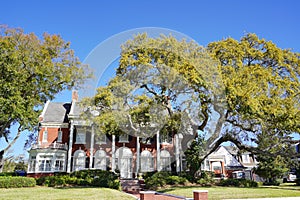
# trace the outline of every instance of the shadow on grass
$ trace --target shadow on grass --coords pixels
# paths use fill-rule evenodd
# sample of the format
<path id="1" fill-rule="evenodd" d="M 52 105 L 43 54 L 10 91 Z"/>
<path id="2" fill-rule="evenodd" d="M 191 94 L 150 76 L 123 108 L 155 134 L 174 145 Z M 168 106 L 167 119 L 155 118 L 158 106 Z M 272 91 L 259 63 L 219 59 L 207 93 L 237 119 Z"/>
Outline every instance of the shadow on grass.
<path id="1" fill-rule="evenodd" d="M 163 193 L 167 193 L 175 190 L 182 189 L 193 189 L 197 188 L 197 189 L 201 188 L 205 189 L 212 188 L 229 188 L 225 186 L 221 186 L 203 187 L 195 185 L 193 186 L 182 186 L 178 187 L 162 188 L 156 191 Z M 253 189 L 268 189 L 285 190 L 295 190 L 300 191 L 300 186 L 292 185 L 286 185 L 282 186 L 270 186 L 252 187 L 248 187 L 246 188 Z M 244 188 L 242 187 L 234 187 L 237 188 Z M 232 187 L 230 188 L 235 188 L 233 187 Z"/>
<path id="2" fill-rule="evenodd" d="M 166 188 L 162 188 L 156 191 L 163 193 L 166 193 L 172 191 L 180 189 L 178 188 L 183 189 L 190 189 L 199 188 L 202 186 L 198 186 L 197 185 L 193 186 L 184 186 L 174 187 Z M 202 187 L 205 188 L 212 188 L 210 187 Z"/>
<path id="3" fill-rule="evenodd" d="M 57 189 L 63 189 L 61 190 L 66 189 L 103 189 L 106 187 L 98 187 L 84 186 L 57 186 L 52 188 Z M 109 189 L 111 188 L 107 188 L 105 189 Z"/>

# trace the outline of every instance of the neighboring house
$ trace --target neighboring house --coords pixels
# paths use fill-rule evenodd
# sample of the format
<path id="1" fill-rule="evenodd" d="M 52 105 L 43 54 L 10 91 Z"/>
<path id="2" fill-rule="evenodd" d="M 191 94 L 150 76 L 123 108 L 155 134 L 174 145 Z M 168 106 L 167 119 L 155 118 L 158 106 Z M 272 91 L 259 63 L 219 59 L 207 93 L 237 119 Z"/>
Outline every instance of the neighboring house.
<path id="1" fill-rule="evenodd" d="M 209 155 L 205 161 L 204 161 L 202 169 L 205 170 L 209 171 L 213 171 L 215 173 L 216 177 L 233 177 L 232 174 L 234 172 L 241 171 L 245 172 L 245 178 L 252 179 L 253 179 L 252 168 L 256 166 L 258 163 L 255 159 L 254 155 L 248 152 L 243 153 L 239 154 L 237 148 L 230 146 L 220 146 L 216 151 Z"/>
<path id="2" fill-rule="evenodd" d="M 119 171 L 121 178 L 133 178 L 137 177 L 139 173 L 155 171 L 172 171 L 181 172 L 184 161 L 183 159 L 182 142 L 183 138 L 181 134 L 177 135 L 168 136 L 157 134 L 147 140 L 144 138 L 134 137 L 130 135 L 123 135 L 119 136 L 111 135 L 101 135 L 97 133 L 92 125 L 88 125 L 79 117 L 80 113 L 80 109 L 78 105 L 78 95 L 76 91 L 72 91 L 72 103 L 65 103 L 47 102 L 39 119 L 39 130 L 37 144 L 33 145 L 29 152 L 28 176 L 35 177 L 50 175 L 59 172 L 64 172 L 68 173 L 84 169 L 97 169 Z M 191 135 L 184 136 L 192 139 L 195 137 L 192 133 Z"/>

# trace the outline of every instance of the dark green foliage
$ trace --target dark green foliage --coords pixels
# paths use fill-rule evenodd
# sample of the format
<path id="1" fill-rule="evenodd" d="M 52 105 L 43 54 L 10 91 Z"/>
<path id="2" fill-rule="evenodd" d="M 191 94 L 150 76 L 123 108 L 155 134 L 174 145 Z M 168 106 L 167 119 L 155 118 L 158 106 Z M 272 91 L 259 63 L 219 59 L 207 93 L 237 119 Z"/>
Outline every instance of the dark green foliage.
<path id="1" fill-rule="evenodd" d="M 0 188 L 11 188 L 28 187 L 34 187 L 36 184 L 36 182 L 34 178 L 24 177 L 10 177 L 6 176 L 8 177 L 0 177 Z"/>
<path id="2" fill-rule="evenodd" d="M 169 172 L 158 172 L 154 173 L 147 173 L 144 177 L 145 177 L 145 182 L 146 188 L 152 189 L 156 189 L 159 187 L 163 187 L 167 185 L 183 185 L 187 183 L 188 181 L 186 178 L 178 176 L 173 175 Z M 152 176 L 150 175 L 152 174 Z"/>
<path id="3" fill-rule="evenodd" d="M 202 171 L 200 177 L 200 178 L 195 180 L 196 183 L 202 186 L 211 186 L 215 184 L 214 175 L 215 177 L 214 172 L 204 171 Z"/>
<path id="4" fill-rule="evenodd" d="M 120 183 L 118 179 L 118 176 L 112 172 L 99 170 L 81 170 L 83 171 L 78 171 L 74 172 L 69 175 L 62 175 L 58 174 L 53 176 L 43 177 L 37 179 L 37 184 L 40 185 L 45 185 L 50 187 L 59 186 L 75 185 L 80 186 L 86 186 L 103 187 L 115 189 L 120 189 Z"/>
<path id="5" fill-rule="evenodd" d="M 264 182 L 263 185 L 268 186 L 279 186 L 280 184 L 281 183 L 275 180 L 274 180 L 270 182 Z"/>
<path id="6" fill-rule="evenodd" d="M 300 178 L 297 178 L 296 181 L 295 181 L 297 186 L 300 186 Z"/>
<path id="7" fill-rule="evenodd" d="M 254 181 L 245 179 L 223 179 L 225 180 L 221 180 L 218 184 L 219 186 L 223 186 L 238 187 L 258 187 L 258 183 Z"/>
<path id="8" fill-rule="evenodd" d="M 1 174 L 0 172 L 0 177 L 5 176 L 14 176 L 18 175 L 14 172 L 2 172 Z"/>
<path id="9" fill-rule="evenodd" d="M 200 168 L 201 168 L 201 164 L 204 152 L 205 141 L 203 137 L 199 136 L 191 143 L 190 147 L 185 151 L 185 153 L 187 164 L 188 169 L 189 167 L 189 171 L 188 173 L 196 179 L 192 181 L 195 182 L 198 177 L 197 176 L 198 173 Z"/>

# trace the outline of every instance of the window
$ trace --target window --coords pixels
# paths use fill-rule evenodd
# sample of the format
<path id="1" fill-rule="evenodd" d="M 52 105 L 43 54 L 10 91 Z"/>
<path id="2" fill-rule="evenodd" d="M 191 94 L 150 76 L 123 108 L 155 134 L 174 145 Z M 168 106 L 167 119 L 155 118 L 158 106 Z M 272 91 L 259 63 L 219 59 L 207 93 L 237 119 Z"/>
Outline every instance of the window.
<path id="1" fill-rule="evenodd" d="M 164 171 L 171 171 L 171 158 L 170 153 L 166 150 L 162 150 L 160 154 L 161 154 L 160 157 L 160 162 L 161 170 Z"/>
<path id="2" fill-rule="evenodd" d="M 172 143 L 172 137 L 170 135 L 166 134 L 161 134 L 160 137 L 160 142 L 163 143 L 168 143 L 168 144 Z"/>
<path id="3" fill-rule="evenodd" d="M 74 154 L 74 170 L 76 171 L 80 170 L 85 169 L 85 163 L 86 155 L 84 151 L 82 150 L 77 150 Z"/>
<path id="4" fill-rule="evenodd" d="M 107 166 L 106 159 L 106 152 L 103 150 L 98 150 L 95 155 L 95 166 L 93 166 L 97 169 L 106 170 Z"/>
<path id="5" fill-rule="evenodd" d="M 47 171 L 51 171 L 52 167 L 52 156 L 41 156 L 39 162 L 38 160 L 39 166 L 39 170 L 40 172 Z"/>
<path id="6" fill-rule="evenodd" d="M 76 140 L 75 144 L 85 144 L 86 142 L 86 134 L 81 132 L 77 132 L 76 136 Z"/>
<path id="7" fill-rule="evenodd" d="M 64 162 L 65 164 L 64 156 L 57 156 L 55 162 L 55 171 L 64 171 Z"/>
<path id="8" fill-rule="evenodd" d="M 106 144 L 106 135 L 104 134 L 100 135 L 97 135 L 96 138 L 96 144 Z"/>
<path id="9" fill-rule="evenodd" d="M 55 171 L 63 171 L 64 169 L 64 160 L 56 160 L 55 163 Z"/>
<path id="10" fill-rule="evenodd" d="M 49 131 L 45 130 L 43 132 L 42 138 L 42 142 L 47 142 L 48 136 L 48 132 Z"/>
<path id="11" fill-rule="evenodd" d="M 151 145 L 151 138 L 142 138 L 141 141 L 141 143 L 148 145 Z"/>
<path id="12" fill-rule="evenodd" d="M 128 143 L 129 141 L 129 136 L 126 134 L 122 134 L 124 135 L 120 135 L 119 138 L 119 143 Z"/>
<path id="13" fill-rule="evenodd" d="M 61 144 L 62 140 L 62 131 L 58 131 L 57 143 L 58 142 L 60 142 Z"/>
<path id="14" fill-rule="evenodd" d="M 32 156 L 29 163 L 29 169 L 27 169 L 31 172 L 35 172 L 36 162 L 36 156 Z"/>

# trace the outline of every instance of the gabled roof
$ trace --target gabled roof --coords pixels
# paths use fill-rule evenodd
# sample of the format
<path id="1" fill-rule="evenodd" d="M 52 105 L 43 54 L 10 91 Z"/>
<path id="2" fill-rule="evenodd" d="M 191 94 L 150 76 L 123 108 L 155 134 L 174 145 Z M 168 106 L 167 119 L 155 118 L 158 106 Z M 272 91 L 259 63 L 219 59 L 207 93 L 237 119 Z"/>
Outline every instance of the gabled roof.
<path id="1" fill-rule="evenodd" d="M 237 147 L 231 146 L 223 146 L 229 153 L 233 155 L 237 155 L 239 150 Z"/>
<path id="2" fill-rule="evenodd" d="M 49 102 L 45 108 L 44 109 L 42 116 L 42 121 L 40 122 L 47 123 L 67 123 L 68 121 L 68 120 L 67 116 L 70 111 L 71 105 L 71 103 L 65 103 L 53 102 Z"/>

